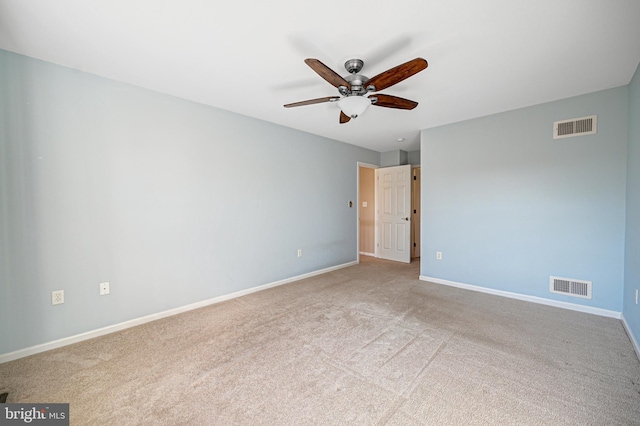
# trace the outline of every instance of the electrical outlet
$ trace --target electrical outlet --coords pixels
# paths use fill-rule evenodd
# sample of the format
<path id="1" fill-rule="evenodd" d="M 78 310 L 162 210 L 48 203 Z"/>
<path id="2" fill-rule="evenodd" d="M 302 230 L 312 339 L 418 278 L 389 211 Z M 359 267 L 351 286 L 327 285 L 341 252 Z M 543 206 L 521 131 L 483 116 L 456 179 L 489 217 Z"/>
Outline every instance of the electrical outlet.
<path id="1" fill-rule="evenodd" d="M 64 302 L 64 290 L 59 290 L 55 291 L 52 291 L 51 297 L 52 295 L 51 303 L 52 305 L 63 304 Z"/>
<path id="2" fill-rule="evenodd" d="M 298 249 L 297 254 L 298 257 L 302 257 L 302 249 Z"/>
<path id="3" fill-rule="evenodd" d="M 436 259 L 438 260 L 442 260 L 442 252 L 438 252 L 440 251 L 436 252 Z"/>
<path id="4" fill-rule="evenodd" d="M 104 282 L 99 284 L 99 292 L 101 296 L 106 295 L 107 295 L 110 293 L 110 289 L 109 282 Z"/>

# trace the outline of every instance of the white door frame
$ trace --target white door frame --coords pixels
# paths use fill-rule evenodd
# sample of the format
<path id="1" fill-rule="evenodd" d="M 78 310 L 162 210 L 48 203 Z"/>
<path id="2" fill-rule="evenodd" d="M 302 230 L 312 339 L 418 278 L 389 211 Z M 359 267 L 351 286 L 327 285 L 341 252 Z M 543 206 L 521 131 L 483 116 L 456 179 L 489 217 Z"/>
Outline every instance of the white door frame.
<path id="1" fill-rule="evenodd" d="M 373 169 L 377 169 L 381 166 L 362 162 L 357 162 L 356 173 L 357 195 L 357 200 L 356 204 L 357 208 L 356 213 L 356 254 L 356 262 L 360 263 L 360 208 L 361 204 L 360 197 L 360 169 L 361 167 Z M 378 219 L 377 214 L 375 214 L 374 237 L 374 248 L 376 257 L 378 257 Z M 374 205 L 377 209 L 377 196 L 378 184 L 376 179 L 374 179 Z"/>
<path id="2" fill-rule="evenodd" d="M 412 218 L 411 229 L 412 237 L 412 245 L 411 250 L 412 254 L 412 258 L 419 258 L 421 254 L 421 240 L 420 236 L 421 222 L 421 214 L 422 210 L 421 201 L 421 165 L 412 165 L 411 173 L 412 171 L 412 212 L 411 210 Z M 416 170 L 418 170 L 419 179 L 416 179 Z M 418 206 L 413 202 L 418 201 Z M 416 188 L 416 180 L 417 184 L 418 188 Z M 415 209 L 416 214 L 413 213 Z"/>

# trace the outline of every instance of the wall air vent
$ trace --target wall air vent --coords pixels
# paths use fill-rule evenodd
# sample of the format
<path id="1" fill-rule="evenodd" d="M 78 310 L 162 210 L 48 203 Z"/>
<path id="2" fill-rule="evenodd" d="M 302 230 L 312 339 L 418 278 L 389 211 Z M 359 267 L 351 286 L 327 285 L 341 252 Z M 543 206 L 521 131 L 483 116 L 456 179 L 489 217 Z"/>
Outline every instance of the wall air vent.
<path id="1" fill-rule="evenodd" d="M 558 121 L 554 122 L 553 138 L 556 139 L 597 133 L 597 115 L 590 116 L 567 120 Z"/>
<path id="2" fill-rule="evenodd" d="M 550 292 L 583 298 L 592 299 L 592 282 L 567 278 L 563 278 L 551 276 L 550 279 Z"/>

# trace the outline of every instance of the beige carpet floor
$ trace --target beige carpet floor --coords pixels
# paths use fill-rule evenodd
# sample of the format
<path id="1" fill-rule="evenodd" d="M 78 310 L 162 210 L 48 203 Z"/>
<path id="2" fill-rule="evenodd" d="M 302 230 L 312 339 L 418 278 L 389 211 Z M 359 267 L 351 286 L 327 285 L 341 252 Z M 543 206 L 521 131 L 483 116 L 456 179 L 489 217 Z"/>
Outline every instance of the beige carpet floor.
<path id="1" fill-rule="evenodd" d="M 70 402 L 71 425 L 175 425 L 179 424 L 210 425 L 302 425 L 306 424 L 455 425 L 625 425 L 640 424 L 640 364 L 620 321 L 612 319 L 418 281 L 419 263 L 405 265 L 363 257 L 358 265 L 139 326 L 130 329 L 0 365 L 0 391 L 9 391 L 9 402 Z"/>

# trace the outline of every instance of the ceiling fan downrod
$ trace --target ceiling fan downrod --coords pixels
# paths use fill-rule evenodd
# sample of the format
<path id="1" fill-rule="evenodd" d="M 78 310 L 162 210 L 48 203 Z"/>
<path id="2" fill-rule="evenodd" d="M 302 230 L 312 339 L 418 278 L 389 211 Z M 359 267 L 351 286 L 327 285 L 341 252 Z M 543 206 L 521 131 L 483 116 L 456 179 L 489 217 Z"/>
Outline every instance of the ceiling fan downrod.
<path id="1" fill-rule="evenodd" d="M 351 88 L 344 93 L 340 91 L 343 96 L 355 95 L 362 96 L 371 91 L 364 87 L 369 78 L 359 73 L 363 68 L 364 62 L 359 59 L 351 59 L 346 61 L 344 65 L 345 68 L 350 74 L 344 77 L 345 81 L 349 82 Z"/>

